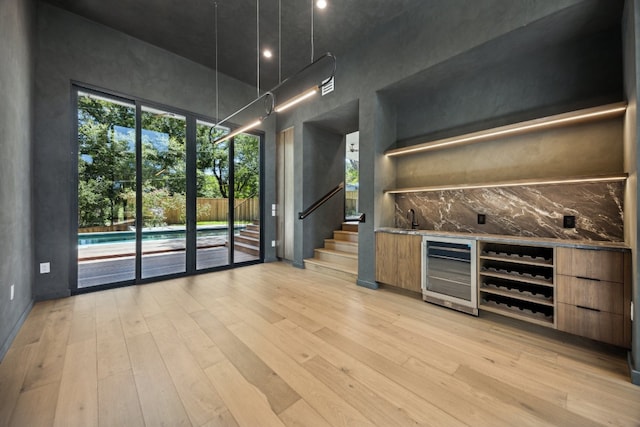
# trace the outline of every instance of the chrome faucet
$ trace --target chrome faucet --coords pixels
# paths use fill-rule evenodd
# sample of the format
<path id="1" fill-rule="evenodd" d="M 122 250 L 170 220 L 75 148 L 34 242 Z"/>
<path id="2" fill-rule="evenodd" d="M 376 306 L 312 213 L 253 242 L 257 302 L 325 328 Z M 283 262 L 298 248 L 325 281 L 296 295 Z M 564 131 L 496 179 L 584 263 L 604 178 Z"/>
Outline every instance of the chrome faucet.
<path id="1" fill-rule="evenodd" d="M 418 229 L 416 228 L 420 225 L 416 222 L 415 216 L 415 212 L 414 209 L 409 209 L 407 212 L 407 217 L 408 219 L 410 214 L 411 216 L 411 229 Z"/>

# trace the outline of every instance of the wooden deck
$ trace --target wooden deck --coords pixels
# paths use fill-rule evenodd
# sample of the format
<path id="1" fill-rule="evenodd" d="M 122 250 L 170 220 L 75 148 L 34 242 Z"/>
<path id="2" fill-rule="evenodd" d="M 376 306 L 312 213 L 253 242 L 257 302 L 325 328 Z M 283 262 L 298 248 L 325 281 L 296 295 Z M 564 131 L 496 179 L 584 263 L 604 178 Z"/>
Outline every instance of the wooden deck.
<path id="1" fill-rule="evenodd" d="M 476 318 L 382 289 L 377 291 L 357 287 L 346 281 L 276 262 L 139 286 L 116 289 L 36 304 L 0 366 L 0 426 L 236 426 L 399 426 L 422 425 L 447 426 L 640 426 L 640 388 L 629 383 L 624 351 L 489 315 Z"/>

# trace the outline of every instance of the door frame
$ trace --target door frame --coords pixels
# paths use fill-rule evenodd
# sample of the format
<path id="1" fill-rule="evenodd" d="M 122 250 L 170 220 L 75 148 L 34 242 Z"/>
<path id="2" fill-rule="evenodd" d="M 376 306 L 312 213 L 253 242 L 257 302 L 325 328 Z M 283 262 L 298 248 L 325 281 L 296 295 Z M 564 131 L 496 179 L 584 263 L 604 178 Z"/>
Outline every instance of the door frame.
<path id="1" fill-rule="evenodd" d="M 71 160 L 70 182 L 71 186 L 71 197 L 69 245 L 69 291 L 73 295 L 114 288 L 148 283 L 256 264 L 264 262 L 264 212 L 265 136 L 264 132 L 255 130 L 244 132 L 259 138 L 259 196 L 260 246 L 258 259 L 240 262 L 234 262 L 234 197 L 232 184 L 229 194 L 229 261 L 226 265 L 196 270 L 196 263 L 196 219 L 196 124 L 198 120 L 216 124 L 216 119 L 203 115 L 140 98 L 123 94 L 81 82 L 72 81 L 70 86 L 71 94 L 70 98 Z M 186 259 L 185 272 L 145 278 L 141 277 L 142 228 L 136 227 L 135 279 L 81 288 L 78 287 L 78 186 L 79 182 L 78 169 L 78 92 L 86 92 L 117 101 L 129 103 L 135 106 L 136 122 L 135 134 L 136 168 L 136 222 L 141 218 L 142 206 L 142 147 L 141 143 L 142 135 L 141 118 L 142 106 L 154 108 L 181 115 L 186 118 L 186 187 L 185 191 L 186 203 Z M 229 139 L 229 152 L 230 182 L 233 183 L 235 159 L 234 152 L 234 138 Z M 240 126 L 233 124 L 227 124 L 232 130 Z"/>

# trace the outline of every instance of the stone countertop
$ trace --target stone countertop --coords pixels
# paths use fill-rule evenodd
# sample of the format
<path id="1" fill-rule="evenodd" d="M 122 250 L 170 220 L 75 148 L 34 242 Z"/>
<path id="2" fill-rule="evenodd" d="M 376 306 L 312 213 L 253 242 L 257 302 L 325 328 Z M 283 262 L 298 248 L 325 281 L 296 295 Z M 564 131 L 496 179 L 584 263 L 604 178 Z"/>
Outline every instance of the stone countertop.
<path id="1" fill-rule="evenodd" d="M 628 250 L 630 250 L 629 246 L 623 242 L 596 241 L 584 240 L 571 240 L 548 238 L 524 237 L 516 236 L 485 234 L 474 234 L 459 232 L 451 232 L 431 230 L 425 230 L 417 229 L 413 230 L 389 227 L 380 227 L 375 229 L 375 232 L 382 232 L 398 234 L 427 236 L 432 237 L 438 237 L 461 238 L 479 241 L 487 241 L 510 244 L 518 244 L 542 246 L 553 247 L 566 247 L 584 249 Z"/>

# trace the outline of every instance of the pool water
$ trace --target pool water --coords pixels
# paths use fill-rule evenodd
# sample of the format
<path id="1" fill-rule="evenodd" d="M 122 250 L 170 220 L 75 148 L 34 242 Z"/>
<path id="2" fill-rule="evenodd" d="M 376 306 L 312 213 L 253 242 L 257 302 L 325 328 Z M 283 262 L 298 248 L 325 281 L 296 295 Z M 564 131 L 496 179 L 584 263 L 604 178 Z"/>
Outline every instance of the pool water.
<path id="1" fill-rule="evenodd" d="M 78 245 L 87 245 L 131 242 L 135 242 L 135 231 L 120 231 L 118 232 L 109 232 L 87 233 L 78 234 Z M 163 230 L 143 231 L 142 241 L 154 240 L 181 239 L 186 238 L 186 231 L 183 229 L 169 230 L 165 229 Z M 197 237 L 224 236 L 228 235 L 228 227 L 216 227 L 214 228 L 201 228 L 197 230 Z M 245 226 L 236 226 L 234 230 L 238 231 L 245 228 Z"/>

